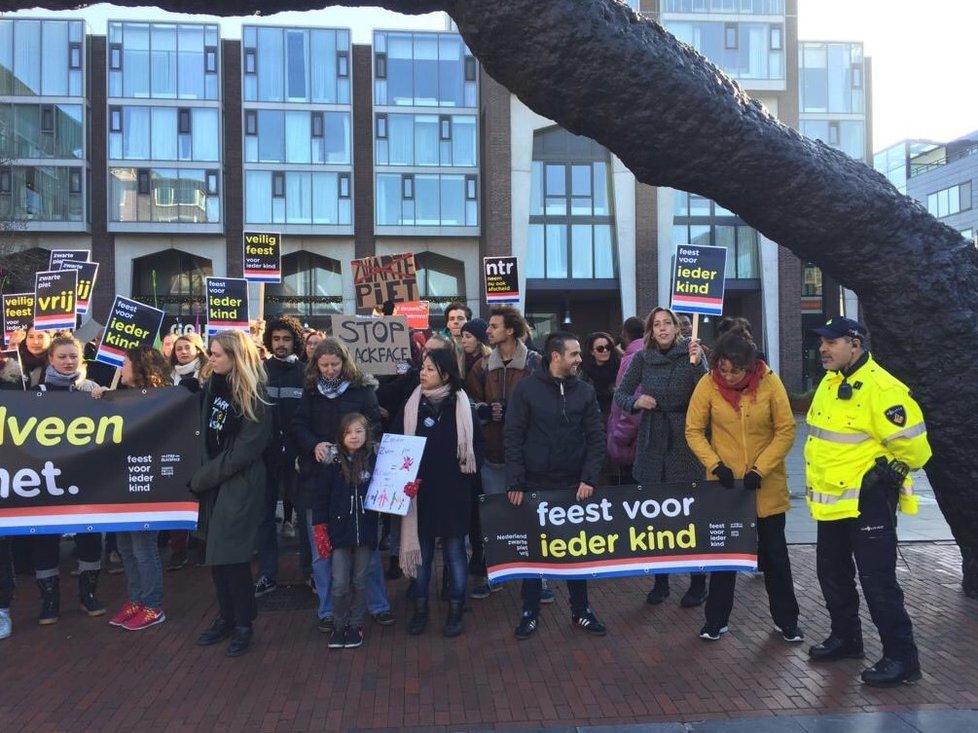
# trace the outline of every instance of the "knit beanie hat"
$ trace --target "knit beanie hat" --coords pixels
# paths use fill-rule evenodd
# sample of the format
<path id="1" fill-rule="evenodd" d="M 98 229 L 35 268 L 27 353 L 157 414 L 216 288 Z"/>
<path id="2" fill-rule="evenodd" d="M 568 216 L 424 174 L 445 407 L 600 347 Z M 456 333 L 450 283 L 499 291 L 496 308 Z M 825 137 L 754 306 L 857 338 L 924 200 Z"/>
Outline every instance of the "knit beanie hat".
<path id="1" fill-rule="evenodd" d="M 486 321 L 480 318 L 476 318 L 466 322 L 461 328 L 462 331 L 466 331 L 473 335 L 483 344 L 488 344 L 487 333 L 488 325 Z"/>

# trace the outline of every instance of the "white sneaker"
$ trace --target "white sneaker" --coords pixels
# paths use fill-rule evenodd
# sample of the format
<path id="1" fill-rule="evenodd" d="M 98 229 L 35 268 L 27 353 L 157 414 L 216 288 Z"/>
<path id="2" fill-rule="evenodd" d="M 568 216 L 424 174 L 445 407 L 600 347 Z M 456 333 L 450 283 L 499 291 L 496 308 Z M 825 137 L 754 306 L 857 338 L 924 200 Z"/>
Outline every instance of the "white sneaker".
<path id="1" fill-rule="evenodd" d="M 0 609 L 0 639 L 4 639 L 12 635 L 12 624 L 9 609 Z"/>

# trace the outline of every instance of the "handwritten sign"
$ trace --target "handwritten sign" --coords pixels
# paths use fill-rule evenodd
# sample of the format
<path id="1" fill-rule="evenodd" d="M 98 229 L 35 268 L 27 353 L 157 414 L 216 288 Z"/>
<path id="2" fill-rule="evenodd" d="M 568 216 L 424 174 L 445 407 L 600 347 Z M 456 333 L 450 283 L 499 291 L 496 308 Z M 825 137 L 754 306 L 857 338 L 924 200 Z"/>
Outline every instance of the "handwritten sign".
<path id="1" fill-rule="evenodd" d="M 145 304 L 116 295 L 94 360 L 121 368 L 126 352 L 130 349 L 145 345 L 152 346 L 157 338 L 164 314 L 162 310 L 157 309 Z"/>
<path id="2" fill-rule="evenodd" d="M 277 283 L 281 282 L 281 235 L 276 233 L 243 232 L 243 274 L 245 279 L 251 282 Z"/>
<path id="3" fill-rule="evenodd" d="M 361 309 L 372 309 L 380 306 L 387 300 L 397 303 L 419 300 L 419 293 L 417 284 L 415 259 L 413 253 L 405 254 L 376 256 L 352 260 L 352 266 L 356 296 L 356 308 Z"/>
<path id="4" fill-rule="evenodd" d="M 385 433 L 382 437 L 374 470 L 364 503 L 364 507 L 369 510 L 405 516 L 410 504 L 410 498 L 405 492 L 405 486 L 416 480 L 426 441 L 425 437 L 390 434 Z"/>
<path id="5" fill-rule="evenodd" d="M 74 271 L 48 271 L 35 273 L 34 327 L 39 330 L 74 329 L 76 324 L 76 296 L 78 273 Z"/>
<path id="6" fill-rule="evenodd" d="M 403 316 L 372 318 L 352 316 L 332 316 L 331 321 L 331 333 L 346 345 L 353 356 L 355 362 L 366 372 L 376 375 L 396 374 L 406 372 L 409 365 L 411 353 L 409 328 Z"/>
<path id="7" fill-rule="evenodd" d="M 6 294 L 2 296 L 3 329 L 4 343 L 9 343 L 14 332 L 27 329 L 31 325 L 34 312 L 34 293 L 19 293 L 17 294 Z"/>
<path id="8" fill-rule="evenodd" d="M 671 308 L 677 311 L 722 316 L 725 280 L 725 266 L 727 249 L 723 247 L 677 244 L 671 303 Z"/>
<path id="9" fill-rule="evenodd" d="M 249 314 L 248 281 L 242 278 L 223 278 L 205 277 L 207 300 L 207 334 L 209 338 L 222 330 L 236 330 L 249 331 Z"/>
<path id="10" fill-rule="evenodd" d="M 499 303 L 512 303 L 520 301 L 518 270 L 518 260 L 516 256 L 484 257 L 484 267 L 486 302 L 490 304 Z"/>

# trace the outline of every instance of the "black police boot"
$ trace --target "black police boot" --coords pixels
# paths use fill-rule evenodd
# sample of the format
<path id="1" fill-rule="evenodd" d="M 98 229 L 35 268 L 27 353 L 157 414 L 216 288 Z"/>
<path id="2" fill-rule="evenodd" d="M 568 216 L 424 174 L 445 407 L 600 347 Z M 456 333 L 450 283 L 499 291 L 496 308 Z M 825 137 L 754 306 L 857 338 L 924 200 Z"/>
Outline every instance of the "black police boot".
<path id="1" fill-rule="evenodd" d="M 249 649 L 251 645 L 253 637 L 253 628 L 250 626 L 238 626 L 233 629 L 231 641 L 225 653 L 225 657 L 237 657 L 246 653 Z"/>
<path id="2" fill-rule="evenodd" d="M 811 647 L 809 651 L 810 660 L 816 662 L 825 662 L 848 658 L 859 659 L 864 657 L 864 649 L 861 637 L 843 637 L 831 635 L 826 639 L 818 644 Z"/>
<path id="3" fill-rule="evenodd" d="M 39 625 L 48 625 L 56 623 L 59 619 L 60 603 L 60 579 L 56 576 L 36 580 L 41 594 L 41 609 L 38 621 Z"/>
<path id="4" fill-rule="evenodd" d="M 86 570 L 80 572 L 78 580 L 79 592 L 79 598 L 82 610 L 86 612 L 88 616 L 93 617 L 100 616 L 106 613 L 106 607 L 99 601 L 95 595 L 98 583 L 99 570 Z"/>
<path id="5" fill-rule="evenodd" d="M 427 626 L 429 614 L 429 607 L 428 598 L 422 599 L 415 599 L 415 608 L 414 613 L 407 626 L 407 633 L 411 635 L 419 635 L 423 633 Z"/>
<path id="6" fill-rule="evenodd" d="M 900 660 L 883 658 L 871 667 L 861 673 L 862 682 L 868 686 L 885 688 L 898 686 L 902 684 L 911 684 L 920 680 L 922 676 L 918 658 L 915 651 L 909 660 Z"/>
<path id="7" fill-rule="evenodd" d="M 463 629 L 463 622 L 464 602 L 453 600 L 449 602 L 449 610 L 446 619 L 443 632 L 445 637 L 455 637 L 461 634 Z"/>

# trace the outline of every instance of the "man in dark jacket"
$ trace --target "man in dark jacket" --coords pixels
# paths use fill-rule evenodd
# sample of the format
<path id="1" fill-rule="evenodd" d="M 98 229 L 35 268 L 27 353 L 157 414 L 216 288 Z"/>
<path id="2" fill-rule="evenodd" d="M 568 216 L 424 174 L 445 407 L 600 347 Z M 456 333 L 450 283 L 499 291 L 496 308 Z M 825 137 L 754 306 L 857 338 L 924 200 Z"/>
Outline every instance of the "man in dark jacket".
<path id="1" fill-rule="evenodd" d="M 575 377 L 582 360 L 580 343 L 572 333 L 555 331 L 546 340 L 543 367 L 518 384 L 512 395 L 505 419 L 504 440 L 508 495 L 512 505 L 521 506 L 526 491 L 545 490 L 574 490 L 577 502 L 592 497 L 604 461 L 605 435 L 601 413 L 593 388 Z M 574 625 L 594 635 L 603 636 L 607 630 L 589 607 L 586 580 L 567 580 Z M 515 634 L 518 639 L 527 639 L 536 630 L 542 586 L 541 579 L 526 579 L 522 585 L 523 612 Z"/>
<path id="2" fill-rule="evenodd" d="M 296 452 L 291 439 L 290 429 L 292 417 L 301 400 L 304 383 L 304 366 L 298 356 L 302 349 L 301 326 L 293 317 L 281 317 L 270 322 L 264 332 L 263 341 L 270 356 L 264 363 L 267 379 L 267 393 L 273 405 L 273 437 L 265 454 L 266 476 L 265 512 L 259 532 L 259 577 L 255 584 L 256 598 L 277 589 L 278 549 L 275 518 L 280 486 L 287 501 L 294 497 L 296 478 Z M 305 534 L 305 522 L 298 522 L 300 535 L 300 566 L 311 576 L 311 552 Z"/>

